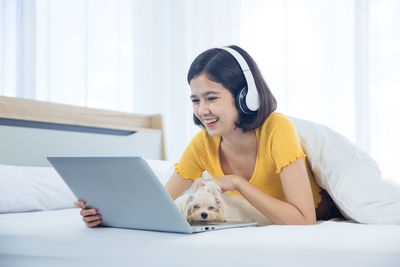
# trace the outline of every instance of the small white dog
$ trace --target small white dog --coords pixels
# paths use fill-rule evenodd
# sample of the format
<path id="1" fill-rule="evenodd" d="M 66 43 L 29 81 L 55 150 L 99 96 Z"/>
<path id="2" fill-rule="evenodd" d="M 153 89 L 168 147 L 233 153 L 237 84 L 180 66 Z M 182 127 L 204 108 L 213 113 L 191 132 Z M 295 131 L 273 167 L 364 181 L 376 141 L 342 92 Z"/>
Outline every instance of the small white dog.
<path id="1" fill-rule="evenodd" d="M 231 221 L 258 222 L 259 226 L 269 225 L 272 222 L 249 203 L 249 202 L 242 197 L 238 196 L 229 197 L 226 193 L 222 193 L 220 189 L 214 181 L 207 182 L 195 192 L 188 191 L 176 199 L 175 202 L 181 212 L 189 222 L 200 221 L 209 221 L 216 222 Z"/>

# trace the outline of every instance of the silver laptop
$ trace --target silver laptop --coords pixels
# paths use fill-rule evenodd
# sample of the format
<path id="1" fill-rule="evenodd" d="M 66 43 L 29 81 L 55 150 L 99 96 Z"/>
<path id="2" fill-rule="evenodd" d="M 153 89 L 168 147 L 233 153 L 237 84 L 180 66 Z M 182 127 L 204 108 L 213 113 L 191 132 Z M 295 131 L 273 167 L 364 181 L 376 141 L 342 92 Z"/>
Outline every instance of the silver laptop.
<path id="1" fill-rule="evenodd" d="M 95 207 L 98 211 L 102 218 L 101 226 L 170 232 L 191 233 L 228 228 L 250 226 L 258 223 L 224 222 L 199 222 L 191 225 L 180 212 L 170 196 L 145 160 L 140 157 L 48 157 L 49 161 L 79 200 L 83 200 L 88 208 Z"/>

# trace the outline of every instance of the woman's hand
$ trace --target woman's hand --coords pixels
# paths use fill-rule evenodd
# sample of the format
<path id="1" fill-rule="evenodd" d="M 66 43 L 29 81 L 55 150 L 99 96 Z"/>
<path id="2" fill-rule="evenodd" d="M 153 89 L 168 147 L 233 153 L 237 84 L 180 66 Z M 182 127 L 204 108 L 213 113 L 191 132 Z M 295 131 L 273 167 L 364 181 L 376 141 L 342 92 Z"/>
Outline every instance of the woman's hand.
<path id="1" fill-rule="evenodd" d="M 98 213 L 96 209 L 85 209 L 85 202 L 81 201 L 76 201 L 74 204 L 76 207 L 81 208 L 80 215 L 84 218 L 82 218 L 86 225 L 86 226 L 90 228 L 98 226 L 101 222 L 101 217 Z"/>
<path id="2" fill-rule="evenodd" d="M 194 191 L 196 191 L 201 187 L 203 186 L 205 182 L 212 181 L 213 181 L 221 188 L 222 192 L 239 190 L 240 184 L 244 178 L 240 176 L 236 175 L 224 175 L 226 176 L 216 177 L 218 178 L 205 179 L 201 181 L 194 185 Z"/>

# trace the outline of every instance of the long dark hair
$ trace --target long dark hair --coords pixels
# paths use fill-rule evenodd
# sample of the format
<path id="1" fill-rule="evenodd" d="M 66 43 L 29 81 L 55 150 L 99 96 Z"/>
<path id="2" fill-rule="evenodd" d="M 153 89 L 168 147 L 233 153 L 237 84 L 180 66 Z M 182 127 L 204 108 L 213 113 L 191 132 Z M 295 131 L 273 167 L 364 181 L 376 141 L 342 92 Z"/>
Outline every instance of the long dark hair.
<path id="1" fill-rule="evenodd" d="M 189 84 L 193 78 L 201 74 L 205 74 L 207 78 L 215 82 L 222 84 L 225 88 L 229 90 L 235 99 L 243 87 L 247 86 L 245 77 L 239 64 L 234 57 L 230 53 L 223 49 L 218 48 L 214 48 L 205 51 L 195 58 L 188 71 L 187 80 Z M 249 116 L 239 111 L 239 117 L 236 126 L 244 131 L 254 130 L 255 129 L 261 127 L 267 117 L 276 110 L 277 106 L 276 100 L 263 78 L 259 69 L 256 63 L 246 51 L 239 47 L 234 45 L 228 46 L 241 54 L 249 66 L 254 78 L 258 93 L 260 106 L 258 110 Z M 200 127 L 204 127 L 200 120 L 193 114 L 194 123 Z M 238 111 L 237 101 L 235 101 Z"/>

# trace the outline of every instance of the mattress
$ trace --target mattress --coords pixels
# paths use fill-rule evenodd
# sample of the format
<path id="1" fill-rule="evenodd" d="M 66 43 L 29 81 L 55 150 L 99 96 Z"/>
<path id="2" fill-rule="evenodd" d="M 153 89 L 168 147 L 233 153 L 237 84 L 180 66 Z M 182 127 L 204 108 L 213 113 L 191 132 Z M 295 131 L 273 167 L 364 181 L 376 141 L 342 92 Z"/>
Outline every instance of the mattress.
<path id="1" fill-rule="evenodd" d="M 309 266 L 400 266 L 400 225 L 366 225 L 345 221 L 332 220 L 319 222 L 315 225 L 307 226 L 283 226 L 273 225 L 262 227 L 252 227 L 229 229 L 192 234 L 182 234 L 102 227 L 93 229 L 85 227 L 77 208 L 59 210 L 0 214 L 0 266 L 113 266 L 117 265 L 144 266 Z"/>

